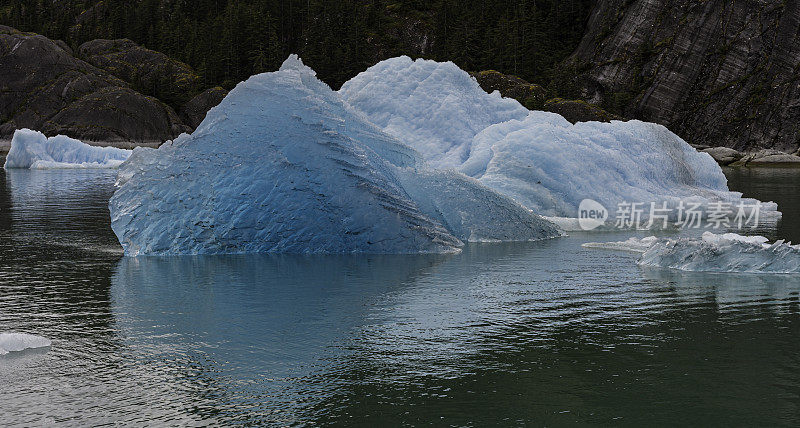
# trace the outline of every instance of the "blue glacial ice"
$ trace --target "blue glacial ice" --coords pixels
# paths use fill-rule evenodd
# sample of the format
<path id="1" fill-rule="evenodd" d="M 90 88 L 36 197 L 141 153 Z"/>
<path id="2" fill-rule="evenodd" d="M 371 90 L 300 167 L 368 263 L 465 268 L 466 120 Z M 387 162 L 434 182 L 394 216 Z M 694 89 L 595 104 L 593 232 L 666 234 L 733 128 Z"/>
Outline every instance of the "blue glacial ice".
<path id="1" fill-rule="evenodd" d="M 295 56 L 289 57 L 278 72 L 259 74 L 238 85 L 205 119 L 192 135 L 184 135 L 155 149 L 136 149 L 118 173 L 118 189 L 109 202 L 112 227 L 128 256 L 155 255 L 283 252 L 292 253 L 425 253 L 458 251 L 465 241 L 537 240 L 561 235 L 556 227 L 516 202 L 457 172 L 430 169 L 418 152 L 385 133 L 344 102 L 339 95 L 322 82 Z"/>
<path id="2" fill-rule="evenodd" d="M 18 129 L 13 135 L 10 149 L 4 165 L 5 169 L 14 168 L 37 169 L 95 168 L 116 168 L 130 156 L 131 151 L 112 147 L 99 147 L 86 144 L 78 140 L 61 135 L 48 138 L 40 132 L 27 129 Z"/>
<path id="3" fill-rule="evenodd" d="M 528 110 L 514 100 L 502 98 L 498 92 L 488 94 L 465 72 L 452 63 L 400 57 L 380 62 L 344 84 L 339 92 L 346 101 L 385 131 L 419 151 L 432 166 L 442 169 L 454 168 L 542 215 L 558 217 L 576 217 L 580 201 L 592 198 L 613 212 L 620 203 L 665 203 L 673 209 L 680 200 L 705 204 L 715 202 L 755 204 L 755 200 L 743 199 L 741 193 L 729 192 L 723 171 L 708 154 L 698 152 L 664 126 L 638 121 L 604 123 L 594 122 L 572 124 L 557 114 Z M 762 206 L 762 211 L 776 213 L 777 207 L 773 202 Z"/>
<path id="4" fill-rule="evenodd" d="M 793 245 L 780 240 L 770 244 L 767 238 L 760 236 L 744 236 L 733 233 L 715 234 L 711 232 L 706 232 L 700 237 L 660 238 L 652 237 L 638 238 L 634 237 L 622 242 L 590 243 L 582 244 L 587 248 L 594 248 L 625 251 L 642 254 L 637 264 L 647 267 L 672 269 L 682 271 L 701 272 L 779 274 L 793 274 L 800 273 L 800 245 Z"/>

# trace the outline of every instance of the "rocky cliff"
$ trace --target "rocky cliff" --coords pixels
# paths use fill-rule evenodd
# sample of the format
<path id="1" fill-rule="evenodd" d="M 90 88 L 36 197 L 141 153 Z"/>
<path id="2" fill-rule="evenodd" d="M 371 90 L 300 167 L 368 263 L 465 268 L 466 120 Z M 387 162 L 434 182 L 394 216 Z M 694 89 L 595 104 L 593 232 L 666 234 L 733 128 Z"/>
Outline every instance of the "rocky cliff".
<path id="1" fill-rule="evenodd" d="M 159 143 L 195 128 L 203 119 L 207 111 L 218 104 L 228 92 L 217 86 L 201 92 L 200 78 L 188 65 L 172 59 L 161 53 L 144 48 L 126 39 L 114 40 L 95 40 L 82 44 L 75 52 L 62 41 L 54 41 L 37 34 L 20 32 L 10 27 L 0 25 L 0 139 L 9 138 L 16 128 L 36 129 L 49 135 L 62 134 L 83 140 L 113 142 Z"/>
<path id="2" fill-rule="evenodd" d="M 471 72 L 470 74 L 486 92 L 490 93 L 496 90 L 504 97 L 515 99 L 528 109 L 535 110 L 540 110 L 558 113 L 572 123 L 591 121 L 609 122 L 609 121 L 622 118 L 607 112 L 597 106 L 582 100 L 570 100 L 556 97 L 548 99 L 548 95 L 554 95 L 553 91 L 536 84 L 532 84 L 516 76 L 504 74 L 494 70 L 486 70 L 478 72 Z"/>
<path id="3" fill-rule="evenodd" d="M 611 111 L 629 117 L 662 123 L 691 143 L 753 151 L 762 148 L 772 148 L 792 153 L 800 146 L 800 0 L 599 0 L 590 16 L 584 38 L 566 64 L 578 75 L 575 81 L 582 97 Z"/>
<path id="4" fill-rule="evenodd" d="M 91 140 L 144 142 L 163 141 L 188 130 L 173 109 L 156 98 L 144 95 L 132 89 L 128 83 L 75 57 L 66 45 L 32 33 L 22 33 L 10 27 L 0 26 L 0 138 L 7 137 L 16 129 L 25 127 L 42 131 L 49 135 L 62 134 L 77 138 Z"/>
<path id="5" fill-rule="evenodd" d="M 127 39 L 108 40 L 104 39 L 98 39 L 81 44 L 77 51 L 79 57 L 89 63 L 131 84 L 133 88 L 144 94 L 154 96 L 176 108 L 187 102 L 200 86 L 200 77 L 187 64 L 170 58 L 164 54 L 142 47 Z"/>

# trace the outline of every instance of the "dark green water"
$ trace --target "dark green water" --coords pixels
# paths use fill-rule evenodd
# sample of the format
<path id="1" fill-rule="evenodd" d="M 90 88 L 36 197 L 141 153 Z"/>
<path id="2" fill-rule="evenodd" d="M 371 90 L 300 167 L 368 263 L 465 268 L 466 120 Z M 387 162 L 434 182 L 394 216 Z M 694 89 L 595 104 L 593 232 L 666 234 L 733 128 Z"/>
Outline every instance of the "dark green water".
<path id="1" fill-rule="evenodd" d="M 120 423 L 147 426 L 184 425 L 511 426 L 640 425 L 798 426 L 800 417 L 800 279 L 786 277 L 685 274 L 637 268 L 634 255 L 582 249 L 582 242 L 624 239 L 628 234 L 585 234 L 541 243 L 472 246 L 455 256 L 238 256 L 123 259 L 108 224 L 107 200 L 113 190 L 114 171 L 0 171 L 0 330 L 40 334 L 54 341 L 50 351 L 0 357 L 0 426 L 21 426 L 49 424 L 84 426 Z M 777 201 L 786 215 L 775 234 L 800 242 L 800 173 L 796 170 L 749 171 L 730 171 L 731 187 L 757 198 Z"/>

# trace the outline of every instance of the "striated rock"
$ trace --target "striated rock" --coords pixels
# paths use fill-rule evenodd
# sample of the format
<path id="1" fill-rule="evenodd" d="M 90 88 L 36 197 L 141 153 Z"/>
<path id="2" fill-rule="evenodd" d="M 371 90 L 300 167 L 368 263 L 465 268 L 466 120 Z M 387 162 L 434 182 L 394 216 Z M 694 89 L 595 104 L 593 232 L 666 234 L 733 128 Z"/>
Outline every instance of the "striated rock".
<path id="1" fill-rule="evenodd" d="M 187 130 L 173 110 L 155 98 L 145 96 L 131 89 L 124 81 L 72 56 L 63 46 L 41 35 L 20 32 L 10 27 L 0 26 L 0 138 L 9 137 L 15 129 L 26 128 L 40 130 L 48 134 L 64 134 L 74 138 L 90 140 L 147 142 L 168 140 Z"/>
<path id="2" fill-rule="evenodd" d="M 132 41 L 127 39 L 108 40 L 104 39 L 97 39 L 82 44 L 78 49 L 79 56 L 89 63 L 131 84 L 133 88 L 142 93 L 153 96 L 177 108 L 187 102 L 200 86 L 200 78 L 189 65 L 170 58 L 162 53 L 141 47 Z"/>
<path id="3" fill-rule="evenodd" d="M 207 112 L 212 108 L 218 105 L 229 92 L 221 87 L 214 87 L 200 93 L 187 102 L 182 108 L 180 113 L 185 123 L 195 129 L 200 124 L 205 117 Z"/>
<path id="4" fill-rule="evenodd" d="M 726 166 L 738 161 L 744 157 L 744 154 L 736 150 L 726 147 L 715 147 L 711 148 L 706 148 L 699 151 L 706 153 L 712 156 L 717 163 L 723 166 Z"/>
<path id="5" fill-rule="evenodd" d="M 555 98 L 547 101 L 543 106 L 542 110 L 559 114 L 572 123 L 596 121 L 599 122 L 608 122 L 621 119 L 620 117 L 609 113 L 597 106 L 582 100 L 567 100 L 559 98 Z"/>
<path id="6" fill-rule="evenodd" d="M 800 145 L 800 44 L 800 2 L 777 0 L 708 1 L 680 0 L 599 0 L 590 16 L 584 38 L 568 62 L 575 70 L 581 70 L 575 82 L 587 100 L 627 116 L 663 124 L 690 142 L 699 141 L 712 146 L 727 146 L 744 152 L 767 147 L 793 153 Z"/>
<path id="7" fill-rule="evenodd" d="M 541 110 L 544 106 L 548 92 L 542 87 L 538 85 L 530 83 L 516 76 L 508 75 L 492 70 L 486 70 L 478 72 L 471 72 L 470 75 L 476 79 L 482 89 L 489 93 L 498 90 L 503 97 L 512 98 L 520 102 L 522 105 L 531 110 Z"/>

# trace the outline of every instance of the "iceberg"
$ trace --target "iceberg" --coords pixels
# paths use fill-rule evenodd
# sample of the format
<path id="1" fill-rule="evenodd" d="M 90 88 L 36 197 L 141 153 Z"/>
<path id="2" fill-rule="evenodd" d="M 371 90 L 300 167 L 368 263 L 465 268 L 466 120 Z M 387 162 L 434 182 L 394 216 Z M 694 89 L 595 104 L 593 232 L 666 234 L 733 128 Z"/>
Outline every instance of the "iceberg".
<path id="1" fill-rule="evenodd" d="M 99 147 L 86 144 L 78 140 L 61 135 L 48 138 L 40 132 L 27 129 L 20 129 L 15 131 L 11 143 L 11 147 L 7 155 L 4 168 L 47 169 L 86 168 L 116 168 L 130 156 L 131 151 L 112 147 Z"/>
<path id="2" fill-rule="evenodd" d="M 626 241 L 603 243 L 587 243 L 582 245 L 587 248 L 598 248 L 642 253 L 637 263 L 641 266 L 696 272 L 787 274 L 800 273 L 800 245 L 793 245 L 782 240 L 771 243 L 764 236 L 744 236 L 734 233 L 716 234 L 706 231 L 700 238 L 685 237 L 672 239 L 651 237 L 641 238 L 631 238 Z"/>
<path id="3" fill-rule="evenodd" d="M 714 202 L 753 205 L 759 201 L 744 199 L 740 193 L 730 192 L 723 171 L 708 154 L 698 152 L 664 126 L 638 121 L 591 122 L 572 124 L 558 114 L 528 110 L 514 100 L 502 98 L 496 91 L 489 95 L 465 72 L 453 64 L 401 57 L 381 62 L 345 83 L 339 91 L 345 100 L 386 132 L 419 151 L 432 166 L 442 169 L 455 169 L 506 195 L 540 215 L 549 216 L 566 225 L 570 223 L 557 218 L 576 218 L 581 201 L 592 198 L 614 214 L 620 203 L 639 203 L 649 212 L 650 202 L 673 209 L 682 201 L 706 205 Z M 777 207 L 773 202 L 760 206 L 763 213 L 776 212 Z"/>
<path id="4" fill-rule="evenodd" d="M 19 333 L 0 333 L 0 355 L 5 355 L 11 352 L 20 352 L 29 349 L 42 348 L 51 346 L 51 341 L 43 337 L 29 334 Z"/>
<path id="5" fill-rule="evenodd" d="M 218 106 L 212 109 L 193 134 L 183 135 L 157 149 L 137 149 L 120 168 L 117 183 L 119 187 L 109 202 L 113 230 L 127 255 L 220 254 L 249 253 L 443 253 L 459 251 L 464 241 L 533 240 L 560 236 L 558 228 L 516 202 L 457 172 L 430 169 L 418 152 L 385 133 L 342 100 L 340 95 L 318 80 L 314 72 L 292 54 L 277 72 L 256 75 L 236 86 Z"/>

